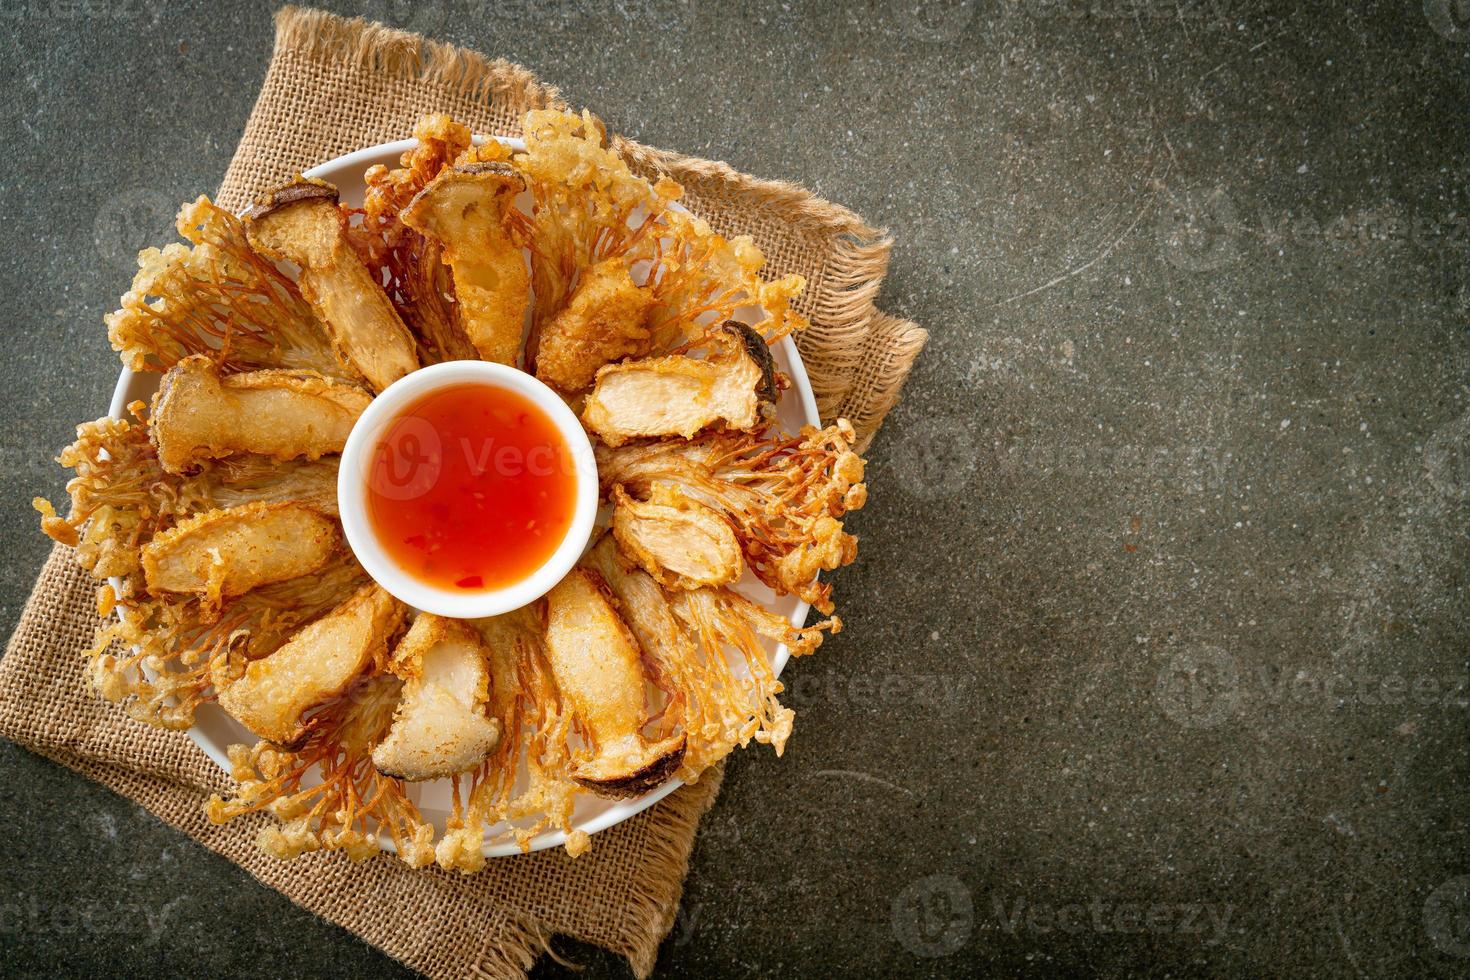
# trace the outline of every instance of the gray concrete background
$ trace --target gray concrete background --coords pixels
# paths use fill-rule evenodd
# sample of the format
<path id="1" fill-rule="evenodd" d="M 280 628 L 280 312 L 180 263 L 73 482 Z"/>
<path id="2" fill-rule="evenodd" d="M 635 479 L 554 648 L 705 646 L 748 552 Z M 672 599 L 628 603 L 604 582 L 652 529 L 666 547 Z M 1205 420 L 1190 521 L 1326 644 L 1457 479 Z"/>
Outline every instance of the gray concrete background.
<path id="1" fill-rule="evenodd" d="M 898 241 L 883 306 L 926 324 L 934 338 L 872 453 L 870 506 L 854 518 L 863 554 L 836 582 L 848 630 L 789 673 L 798 727 L 784 760 L 742 752 L 698 841 L 681 918 L 659 961 L 668 974 L 1276 974 L 1464 976 L 1470 968 L 1466 595 L 1470 493 L 1470 243 L 1466 127 L 1470 26 L 1456 0 L 1332 4 L 1319 11 L 1243 0 L 975 0 L 966 4 L 678 5 L 660 0 L 394 3 L 371 5 L 381 17 L 524 63 L 634 137 L 803 183 L 891 228 Z M 47 549 L 27 501 L 61 494 L 62 474 L 47 462 L 76 422 L 103 413 L 118 367 L 99 320 L 125 286 L 128 253 L 163 235 L 173 203 L 216 187 L 249 110 L 271 48 L 268 4 L 9 0 L 0 4 L 3 292 L 0 621 L 9 632 Z M 0 745 L 0 970 L 12 975 L 111 973 L 349 976 L 403 969 L 342 931 L 319 922 L 110 792 L 11 745 Z M 562 941 L 588 977 L 627 975 L 613 956 Z"/>

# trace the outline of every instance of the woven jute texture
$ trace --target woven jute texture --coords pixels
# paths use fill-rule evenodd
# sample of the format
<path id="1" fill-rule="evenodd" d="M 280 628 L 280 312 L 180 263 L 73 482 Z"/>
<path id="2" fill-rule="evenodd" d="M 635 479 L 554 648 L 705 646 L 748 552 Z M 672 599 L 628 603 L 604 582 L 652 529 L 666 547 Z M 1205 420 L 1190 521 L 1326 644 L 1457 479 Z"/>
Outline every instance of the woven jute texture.
<path id="1" fill-rule="evenodd" d="M 344 927 L 429 977 L 520 977 L 561 933 L 624 954 L 640 977 L 651 971 L 660 941 L 672 927 L 698 822 L 719 791 L 718 769 L 638 816 L 595 836 L 591 852 L 572 861 L 559 850 L 494 861 L 479 875 L 409 869 L 388 854 L 357 865 L 338 855 L 318 853 L 285 863 L 263 856 L 254 845 L 259 825 L 247 818 L 216 828 L 202 814 L 208 794 L 228 789 L 228 778 L 185 736 L 139 725 L 89 691 L 80 652 L 91 645 L 96 628 L 95 583 L 76 567 L 69 549 L 56 547 L 42 571 L 0 666 L 0 734 L 105 784 L 239 865 L 304 908 Z M 349 21 L 317 11 L 286 8 L 277 15 L 276 48 L 260 95 L 216 200 L 238 210 L 265 186 L 353 149 L 407 136 L 421 113 L 446 111 L 481 133 L 515 135 L 525 110 L 561 104 L 557 92 L 520 67 L 357 20 Z M 621 141 L 618 146 L 637 168 L 667 173 L 685 186 L 687 204 L 725 234 L 753 234 L 775 273 L 800 273 L 809 281 L 801 307 L 813 324 L 798 341 L 824 418 L 849 417 L 866 443 L 892 405 L 926 336 L 915 324 L 881 314 L 872 303 L 888 262 L 889 241 L 850 212 L 786 183 L 758 180 L 721 165 Z"/>

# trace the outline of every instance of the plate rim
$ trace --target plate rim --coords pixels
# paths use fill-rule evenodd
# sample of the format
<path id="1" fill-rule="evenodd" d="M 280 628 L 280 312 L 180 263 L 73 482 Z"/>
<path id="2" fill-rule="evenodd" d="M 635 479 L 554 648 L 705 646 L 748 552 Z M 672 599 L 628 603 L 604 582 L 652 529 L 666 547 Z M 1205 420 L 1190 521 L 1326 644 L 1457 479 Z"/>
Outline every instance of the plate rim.
<path id="1" fill-rule="evenodd" d="M 573 824 L 573 830 L 593 835 L 625 821 L 654 805 L 685 784 L 683 779 L 673 778 L 633 799 L 613 801 L 608 809 L 580 824 Z M 301 176 L 325 179 L 324 175 L 383 162 L 384 157 L 399 155 L 419 145 L 416 137 L 380 143 L 350 151 L 303 171 Z M 790 334 L 777 341 L 785 360 L 792 384 L 787 394 L 795 394 L 805 424 L 820 426 L 820 416 L 804 361 Z M 483 844 L 482 852 L 486 858 L 510 857 L 562 846 L 568 841 L 566 832 L 558 828 L 543 831 L 534 836 L 525 850 L 513 841 Z M 127 418 L 127 407 L 138 372 L 123 364 L 107 410 L 111 418 Z M 232 770 L 225 750 L 206 738 L 196 723 L 185 730 L 188 737 L 206 756 L 227 774 Z M 788 645 L 777 644 L 771 663 L 773 673 L 778 679 L 790 658 Z M 514 149 L 525 150 L 524 140 L 512 137 L 475 134 L 472 138 L 477 145 L 492 139 Z M 810 612 L 810 603 L 800 599 L 788 618 L 795 629 L 803 626 Z M 397 852 L 392 840 L 379 835 L 383 851 Z M 122 587 L 117 580 L 111 580 L 116 588 Z M 684 211 L 683 206 L 675 202 L 674 207 Z"/>

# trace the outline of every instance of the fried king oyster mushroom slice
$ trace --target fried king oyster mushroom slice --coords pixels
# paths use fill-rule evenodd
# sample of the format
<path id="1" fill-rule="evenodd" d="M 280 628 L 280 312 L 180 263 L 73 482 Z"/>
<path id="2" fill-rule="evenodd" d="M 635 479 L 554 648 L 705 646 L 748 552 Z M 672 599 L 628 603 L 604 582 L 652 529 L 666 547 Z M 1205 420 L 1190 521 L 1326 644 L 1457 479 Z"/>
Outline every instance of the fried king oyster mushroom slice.
<path id="1" fill-rule="evenodd" d="M 311 720 L 305 717 L 310 710 L 340 696 L 373 661 L 385 661 L 387 648 L 401 628 L 408 609 L 375 583 L 364 586 L 330 612 L 301 629 L 291 639 L 266 657 L 249 662 L 242 674 L 227 685 L 217 678 L 218 703 L 234 718 L 258 736 L 288 749 L 302 744 L 312 729 Z"/>
<path id="2" fill-rule="evenodd" d="M 729 523 L 720 513 L 691 499 L 674 486 L 658 483 L 653 487 L 648 502 L 629 497 L 620 485 L 613 488 L 612 533 L 625 553 L 666 588 L 688 589 L 727 584 L 741 577 L 744 565 L 740 543 Z"/>
<path id="3" fill-rule="evenodd" d="M 336 522 L 313 508 L 292 502 L 274 503 L 254 502 L 231 508 L 213 510 L 191 517 L 154 536 L 140 551 L 146 586 L 150 594 L 181 593 L 200 595 L 213 602 L 243 594 L 260 586 L 299 577 L 321 569 L 342 544 Z"/>
<path id="4" fill-rule="evenodd" d="M 298 286 L 328 331 L 340 360 L 368 380 L 376 392 L 419 367 L 413 339 L 381 285 L 375 281 L 348 241 L 335 187 L 323 181 L 299 177 L 266 193 L 246 215 L 247 235 L 252 246 L 274 260 L 292 262 L 300 268 Z"/>
<path id="5" fill-rule="evenodd" d="M 657 786 L 680 767 L 687 741 L 682 733 L 651 742 L 641 734 L 649 715 L 640 648 L 609 599 L 600 576 L 587 568 L 573 569 L 548 595 L 546 648 L 558 689 L 571 706 L 577 727 L 589 744 L 589 751 L 573 761 L 569 774 L 576 782 L 602 796 L 612 798 L 635 797 Z"/>
<path id="6" fill-rule="evenodd" d="M 497 746 L 501 735 L 500 721 L 487 716 L 491 680 L 488 668 L 488 652 L 476 631 L 464 622 L 424 613 L 419 615 L 395 651 L 389 669 L 405 681 L 390 730 L 372 752 L 373 765 L 384 774 L 413 781 L 446 777 L 479 767 Z"/>
<path id="7" fill-rule="evenodd" d="M 162 468 L 171 473 L 186 472 L 203 459 L 225 457 L 235 452 L 249 452 L 281 460 L 303 457 L 312 460 L 341 451 L 354 422 L 371 401 L 371 395 L 355 385 L 307 371 L 265 370 L 223 376 L 212 359 L 196 355 L 183 359 L 164 375 L 150 415 L 150 431 Z"/>
<path id="8" fill-rule="evenodd" d="M 747 326 L 731 320 L 709 337 L 710 356 L 703 358 L 675 355 L 609 364 L 599 369 L 584 408 L 583 421 L 609 446 L 616 447 L 634 438 L 678 436 L 687 439 L 717 423 L 730 430 L 750 431 L 762 420 L 762 404 L 773 404 L 777 398 L 772 357 L 763 339 Z"/>
<path id="9" fill-rule="evenodd" d="M 634 284 L 627 257 L 608 258 L 584 270 L 565 307 L 544 326 L 540 333 L 535 368 L 536 376 L 569 394 L 579 393 L 590 386 L 599 368 L 621 358 L 647 355 L 652 336 L 646 321 L 655 301 L 652 289 Z"/>
<path id="10" fill-rule="evenodd" d="M 441 244 L 443 261 L 451 268 L 462 328 L 483 359 L 514 366 L 521 348 L 525 316 L 530 300 L 530 277 L 522 250 L 506 232 L 505 218 L 526 183 L 510 165 L 496 162 L 472 162 L 442 172 L 415 197 L 399 216 L 404 224 Z"/>

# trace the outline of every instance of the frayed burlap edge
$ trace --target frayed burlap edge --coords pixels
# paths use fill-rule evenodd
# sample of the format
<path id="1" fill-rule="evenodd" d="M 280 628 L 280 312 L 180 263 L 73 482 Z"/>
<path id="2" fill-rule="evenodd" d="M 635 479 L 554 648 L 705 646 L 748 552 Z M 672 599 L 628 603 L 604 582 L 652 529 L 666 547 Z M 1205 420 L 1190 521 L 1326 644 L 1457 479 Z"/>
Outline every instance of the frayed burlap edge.
<path id="1" fill-rule="evenodd" d="M 73 550 L 57 544 L 49 555 L 0 664 L 0 735 L 118 792 L 302 907 L 350 931 L 409 966 L 436 978 L 469 974 L 500 979 L 521 977 L 543 953 L 555 956 L 552 937 L 563 932 L 625 956 L 640 978 L 652 971 L 661 941 L 673 924 L 699 820 L 716 800 L 724 769 L 717 767 L 625 824 L 596 835 L 592 855 L 572 861 L 554 850 L 525 859 L 589 870 L 580 896 L 594 902 L 607 895 L 606 872 L 583 862 L 596 859 L 598 849 L 633 848 L 638 860 L 636 872 L 618 894 L 613 924 L 574 924 L 555 909 L 541 915 L 509 911 L 484 898 L 489 879 L 523 858 L 500 859 L 478 875 L 406 867 L 387 854 L 357 865 L 336 854 L 316 853 L 286 863 L 264 855 L 256 846 L 256 835 L 268 818 L 257 815 L 215 827 L 203 811 L 210 793 L 226 791 L 230 780 L 183 733 L 162 731 L 138 723 L 94 695 L 83 675 L 81 650 L 97 625 L 91 614 L 96 583 L 77 566 Z M 370 898 L 380 888 L 418 907 L 440 902 L 483 909 L 484 921 L 455 935 L 456 948 L 447 950 L 422 939 L 423 928 L 403 928 L 413 909 L 389 916 Z M 440 920 L 474 919 L 445 907 Z"/>
<path id="2" fill-rule="evenodd" d="M 525 109 L 564 105 L 556 88 L 540 82 L 530 70 L 502 59 L 491 59 L 472 51 L 359 18 L 348 20 L 325 11 L 289 6 L 276 12 L 276 49 L 290 49 L 315 60 L 352 64 L 379 75 L 446 86 L 461 95 L 481 102 L 500 98 Z"/>
<path id="3" fill-rule="evenodd" d="M 79 773 L 144 807 L 161 821 L 236 864 L 261 883 L 276 890 L 301 907 L 348 930 L 408 966 L 418 968 L 409 950 L 403 948 L 396 922 L 379 931 L 367 922 L 315 908 L 280 878 L 258 871 L 255 864 L 240 860 L 240 845 L 253 849 L 259 822 L 241 822 L 240 833 L 230 834 L 202 819 L 208 794 L 165 779 L 97 762 L 91 758 L 56 749 L 28 746 L 33 752 Z M 630 898 L 629 916 L 642 916 L 648 925 L 639 938 L 604 947 L 627 959 L 635 976 L 643 979 L 653 972 L 662 938 L 674 927 L 679 904 L 670 897 L 681 892 L 690 859 L 690 844 L 700 821 L 716 802 L 723 775 L 722 765 L 706 773 L 695 790 L 673 794 L 660 804 L 646 851 L 649 861 L 640 885 Z M 477 953 L 467 975 L 495 980 L 524 976 L 543 954 L 575 969 L 576 965 L 557 953 L 553 945 L 557 932 L 536 918 L 514 917 L 485 932 L 483 948 Z M 192 796 L 191 805 L 180 813 L 176 801 L 181 792 Z M 387 855 L 373 860 L 395 860 Z"/>

